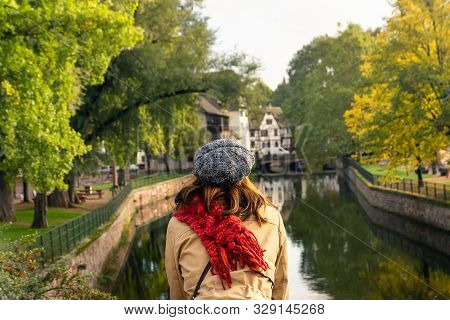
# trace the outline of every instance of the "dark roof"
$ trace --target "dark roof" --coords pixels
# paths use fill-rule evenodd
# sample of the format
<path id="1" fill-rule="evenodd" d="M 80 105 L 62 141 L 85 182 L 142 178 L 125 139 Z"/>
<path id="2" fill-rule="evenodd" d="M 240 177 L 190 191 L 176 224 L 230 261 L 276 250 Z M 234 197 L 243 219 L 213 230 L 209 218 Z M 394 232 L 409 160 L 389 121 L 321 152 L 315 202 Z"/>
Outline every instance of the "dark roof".
<path id="1" fill-rule="evenodd" d="M 212 101 L 202 96 L 200 96 L 199 99 L 200 103 L 200 107 L 207 113 L 209 114 L 213 114 L 222 116 L 224 115 L 219 108 L 217 104 L 216 104 Z"/>
<path id="2" fill-rule="evenodd" d="M 268 112 L 272 113 L 275 118 L 277 122 L 280 127 L 284 127 L 288 126 L 288 122 L 286 118 L 284 117 L 282 108 L 274 106 L 273 107 L 270 103 L 266 108 L 266 112 Z"/>
<path id="3" fill-rule="evenodd" d="M 274 116 L 276 118 L 280 117 L 282 113 L 282 109 L 280 107 L 272 106 L 270 103 L 266 108 L 266 112 L 271 112 Z"/>

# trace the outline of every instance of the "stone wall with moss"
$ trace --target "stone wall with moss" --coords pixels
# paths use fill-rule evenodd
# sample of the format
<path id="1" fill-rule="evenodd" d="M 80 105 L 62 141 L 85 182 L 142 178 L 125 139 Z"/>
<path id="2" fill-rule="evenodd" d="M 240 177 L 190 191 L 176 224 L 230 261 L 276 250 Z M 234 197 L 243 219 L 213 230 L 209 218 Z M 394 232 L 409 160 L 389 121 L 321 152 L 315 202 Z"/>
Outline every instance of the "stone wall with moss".
<path id="1" fill-rule="evenodd" d="M 450 231 L 450 202 L 448 202 L 427 198 L 423 196 L 395 190 L 390 190 L 375 186 L 369 183 L 352 168 L 348 168 L 344 171 L 347 178 L 355 185 L 356 189 L 367 201 L 371 206 L 379 208 L 401 216 L 415 220 L 446 231 Z"/>
<path id="2" fill-rule="evenodd" d="M 119 208 L 113 220 L 81 244 L 78 249 L 73 252 L 69 258 L 69 263 L 70 267 L 73 271 L 77 271 L 84 275 L 91 286 L 102 286 L 97 280 L 103 281 L 106 283 L 108 279 L 102 279 L 102 277 L 113 277 L 122 262 L 126 259 L 127 249 L 133 238 L 135 230 L 138 225 L 144 224 L 170 212 L 174 207 L 173 197 L 180 189 L 192 180 L 191 175 L 158 183 L 157 184 L 133 190 L 128 197 Z M 111 264 L 111 259 L 115 259 L 114 270 L 107 270 L 112 268 Z"/>

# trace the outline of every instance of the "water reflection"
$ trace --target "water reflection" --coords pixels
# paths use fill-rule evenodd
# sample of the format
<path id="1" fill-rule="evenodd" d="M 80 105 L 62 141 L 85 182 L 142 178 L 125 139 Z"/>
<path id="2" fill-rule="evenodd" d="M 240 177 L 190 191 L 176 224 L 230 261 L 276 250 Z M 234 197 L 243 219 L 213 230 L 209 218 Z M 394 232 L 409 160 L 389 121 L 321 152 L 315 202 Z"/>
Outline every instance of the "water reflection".
<path id="1" fill-rule="evenodd" d="M 165 235 L 167 226 L 170 216 L 166 216 L 139 229 L 136 233 L 130 252 L 129 256 L 123 270 L 120 274 L 113 293 L 116 296 L 121 299 L 129 299 L 133 300 L 144 299 L 168 299 L 169 295 L 169 288 L 167 282 L 164 265 Z"/>
<path id="2" fill-rule="evenodd" d="M 336 299 L 407 299 L 440 298 L 450 295 L 450 279 L 448 273 L 434 266 L 427 265 L 426 270 L 422 261 L 389 245 L 372 233 L 370 224 L 361 208 L 350 192 L 345 183 L 335 176 L 330 180 L 323 177 L 304 181 L 300 184 L 302 199 L 343 228 L 338 227 L 321 216 L 304 203 L 297 201 L 293 213 L 285 222 L 291 241 L 302 247 L 301 263 L 297 266 L 298 270 L 308 281 L 313 290 Z M 301 296 L 302 292 L 293 287 L 293 296 Z M 429 288 L 437 289 L 443 296 Z M 388 260 L 381 255 L 389 257 L 394 261 Z M 367 246 L 374 247 L 377 253 Z"/>
<path id="3" fill-rule="evenodd" d="M 429 299 L 450 297 L 449 256 L 440 248 L 448 248 L 448 234 L 443 234 L 419 224 L 413 226 L 404 224 L 395 217 L 396 221 L 391 221 L 392 215 L 370 210 L 355 197 L 344 181 L 335 174 L 318 176 L 309 179 L 291 178 L 259 178 L 255 182 L 281 210 L 288 234 L 288 238 L 291 292 L 291 299 Z M 165 230 L 169 218 L 165 217 L 138 230 L 127 262 L 119 278 L 114 294 L 123 299 L 167 299 L 168 289 L 165 277 L 164 258 Z M 340 228 L 328 221 L 296 198 L 301 199 L 341 226 Z M 418 244 L 419 237 L 414 237 L 415 233 L 437 241 Z M 409 234 L 399 234 L 402 229 L 408 230 Z M 367 246 L 375 247 L 376 252 Z M 389 257 L 394 260 L 389 260 L 381 255 Z M 432 250 L 433 242 L 437 246 Z"/>
<path id="4" fill-rule="evenodd" d="M 274 177 L 267 179 L 260 177 L 254 181 L 256 185 L 282 213 L 284 220 L 287 219 L 292 211 L 294 204 L 295 193 L 294 180 L 281 177 Z"/>

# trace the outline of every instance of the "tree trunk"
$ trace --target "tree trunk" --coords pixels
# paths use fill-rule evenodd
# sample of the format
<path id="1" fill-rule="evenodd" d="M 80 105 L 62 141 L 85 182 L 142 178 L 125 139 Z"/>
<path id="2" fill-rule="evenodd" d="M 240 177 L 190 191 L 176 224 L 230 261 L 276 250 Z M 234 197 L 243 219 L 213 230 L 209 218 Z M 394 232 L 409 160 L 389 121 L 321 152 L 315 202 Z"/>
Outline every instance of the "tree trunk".
<path id="1" fill-rule="evenodd" d="M 164 155 L 165 171 L 168 172 L 170 172 L 169 155 L 167 153 L 165 154 Z"/>
<path id="2" fill-rule="evenodd" d="M 121 167 L 118 171 L 118 184 L 120 187 L 125 186 L 125 176 L 124 171 Z"/>
<path id="3" fill-rule="evenodd" d="M 28 184 L 23 178 L 23 202 L 31 202 L 30 199 L 28 189 Z"/>
<path id="4" fill-rule="evenodd" d="M 35 198 L 34 209 L 34 217 L 33 222 L 31 226 L 33 228 L 44 228 L 48 227 L 47 220 L 47 197 L 45 194 L 41 193 L 37 193 Z"/>
<path id="5" fill-rule="evenodd" d="M 151 155 L 148 149 L 149 148 L 145 148 L 144 153 L 145 151 L 146 163 L 146 171 L 149 176 L 151 173 Z"/>
<path id="6" fill-rule="evenodd" d="M 437 169 L 437 164 L 438 166 L 437 162 L 432 162 L 431 166 L 432 170 L 432 174 L 435 175 L 436 175 L 438 170 Z"/>
<path id="7" fill-rule="evenodd" d="M 126 185 L 130 180 L 130 172 L 128 163 L 127 163 L 124 168 L 124 178 L 123 185 Z"/>
<path id="8" fill-rule="evenodd" d="M 118 177 L 116 168 L 116 164 L 114 160 L 112 163 L 112 181 L 113 187 L 117 187 L 118 185 Z"/>
<path id="9" fill-rule="evenodd" d="M 48 206 L 53 207 L 67 208 L 71 207 L 69 200 L 68 192 L 67 191 L 55 189 L 48 197 Z"/>
<path id="10" fill-rule="evenodd" d="M 2 171 L 0 171 L 0 221 L 5 222 L 15 222 L 16 218 L 14 209 L 13 204 L 13 195 L 7 184 L 5 180 L 5 173 Z"/>
<path id="11" fill-rule="evenodd" d="M 416 171 L 418 178 L 418 186 L 419 188 L 423 187 L 424 183 L 423 182 L 422 169 L 421 171 L 422 167 L 423 166 L 419 165 L 417 170 Z"/>
<path id="12" fill-rule="evenodd" d="M 77 194 L 76 189 L 75 179 L 75 175 L 73 171 L 70 171 L 67 178 L 68 188 L 68 200 L 70 205 L 73 206 L 74 204 L 78 204 L 81 203 L 81 202 Z"/>

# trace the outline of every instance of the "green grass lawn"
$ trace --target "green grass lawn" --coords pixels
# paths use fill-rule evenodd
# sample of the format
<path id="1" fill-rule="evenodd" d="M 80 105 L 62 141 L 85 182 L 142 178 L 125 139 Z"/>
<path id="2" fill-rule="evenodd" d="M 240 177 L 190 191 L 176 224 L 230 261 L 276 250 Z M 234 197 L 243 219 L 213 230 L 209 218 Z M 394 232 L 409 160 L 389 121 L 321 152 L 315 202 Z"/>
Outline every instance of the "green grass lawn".
<path id="1" fill-rule="evenodd" d="M 49 208 L 47 216 L 48 228 L 42 229 L 34 229 L 30 228 L 33 218 L 33 207 L 21 208 L 16 210 L 16 215 L 17 221 L 14 223 L 0 223 L 0 244 L 10 241 L 17 240 L 24 236 L 33 234 L 38 235 L 48 230 L 86 213 L 88 212 L 87 208 L 80 207 L 67 209 L 61 208 Z M 177 178 L 185 175 L 186 174 L 174 173 L 170 173 L 172 174 L 157 176 L 152 177 L 150 182 L 145 184 L 146 186 L 167 180 Z M 106 183 L 108 184 L 98 185 L 93 187 L 94 190 L 104 190 L 112 187 L 112 183 Z"/>
<path id="2" fill-rule="evenodd" d="M 29 208 L 16 209 L 16 218 L 18 220 L 14 223 L 4 223 L 0 224 L 0 242 L 5 242 L 17 240 L 24 236 L 34 234 L 39 235 L 47 230 L 79 216 L 86 213 L 84 209 L 76 208 L 65 209 L 63 208 L 48 208 L 47 219 L 49 226 L 48 228 L 41 229 L 34 229 L 30 228 L 33 218 L 33 207 Z"/>
<path id="3" fill-rule="evenodd" d="M 375 175 L 385 175 L 386 173 L 386 168 L 384 165 L 372 164 L 363 164 L 361 166 L 371 173 Z M 413 179 L 417 179 L 417 174 L 414 172 L 409 172 L 409 173 L 404 169 L 396 169 L 394 172 L 395 175 L 402 178 Z M 423 178 L 429 178 L 433 176 L 429 174 L 423 174 Z"/>

